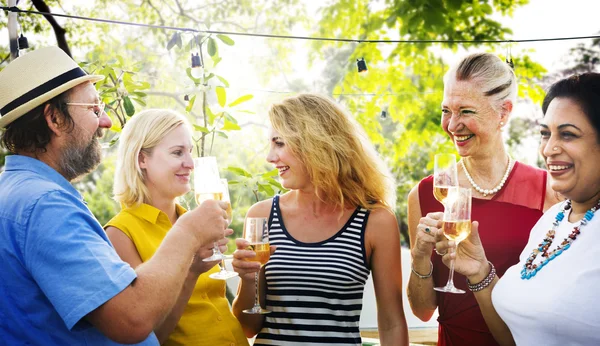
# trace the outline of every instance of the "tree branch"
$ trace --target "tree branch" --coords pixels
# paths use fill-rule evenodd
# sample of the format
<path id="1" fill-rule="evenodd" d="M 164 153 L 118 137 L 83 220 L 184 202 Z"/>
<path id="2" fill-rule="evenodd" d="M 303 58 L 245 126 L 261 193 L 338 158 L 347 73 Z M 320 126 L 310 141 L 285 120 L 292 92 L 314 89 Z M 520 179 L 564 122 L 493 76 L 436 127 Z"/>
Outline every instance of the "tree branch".
<path id="1" fill-rule="evenodd" d="M 66 30 L 60 26 L 53 16 L 49 15 L 44 15 L 47 21 L 49 22 L 53 29 L 57 40 L 58 47 L 62 49 L 66 54 L 72 57 L 68 43 L 66 39 Z M 48 5 L 42 0 L 32 0 L 32 3 L 37 10 L 41 12 L 46 12 L 50 13 L 51 11 Z"/>

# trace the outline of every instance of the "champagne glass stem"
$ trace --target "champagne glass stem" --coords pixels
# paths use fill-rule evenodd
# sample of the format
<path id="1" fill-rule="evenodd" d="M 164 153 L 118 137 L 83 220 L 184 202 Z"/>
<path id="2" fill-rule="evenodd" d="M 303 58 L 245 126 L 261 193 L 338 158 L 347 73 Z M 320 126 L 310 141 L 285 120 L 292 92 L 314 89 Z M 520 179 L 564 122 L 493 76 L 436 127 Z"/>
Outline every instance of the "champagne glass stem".
<path id="1" fill-rule="evenodd" d="M 259 303 L 259 272 L 258 270 L 255 274 L 255 301 L 253 309 L 256 310 L 260 310 L 261 308 L 261 307 Z"/>

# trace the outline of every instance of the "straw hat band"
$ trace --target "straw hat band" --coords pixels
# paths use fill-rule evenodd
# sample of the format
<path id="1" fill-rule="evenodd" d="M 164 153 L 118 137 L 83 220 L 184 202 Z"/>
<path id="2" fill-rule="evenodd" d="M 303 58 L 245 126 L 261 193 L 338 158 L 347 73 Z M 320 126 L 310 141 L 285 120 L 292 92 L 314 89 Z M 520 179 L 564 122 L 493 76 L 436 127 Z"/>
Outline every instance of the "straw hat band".
<path id="1" fill-rule="evenodd" d="M 62 85 L 70 81 L 87 75 L 81 68 L 77 67 L 73 69 L 55 77 L 29 91 L 6 105 L 0 109 L 0 114 L 6 114 L 18 107 L 48 92 L 53 90 Z"/>

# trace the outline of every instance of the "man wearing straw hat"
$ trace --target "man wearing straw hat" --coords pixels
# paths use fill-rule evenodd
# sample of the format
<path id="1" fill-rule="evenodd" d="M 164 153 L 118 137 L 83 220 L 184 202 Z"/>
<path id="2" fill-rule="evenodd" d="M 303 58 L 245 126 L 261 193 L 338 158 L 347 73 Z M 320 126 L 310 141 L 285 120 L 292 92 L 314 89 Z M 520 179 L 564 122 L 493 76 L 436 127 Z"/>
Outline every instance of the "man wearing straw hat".
<path id="1" fill-rule="evenodd" d="M 15 345 L 112 345 L 118 343 L 159 344 L 152 329 L 166 317 L 175 303 L 195 254 L 200 254 L 214 242 L 223 238 L 226 225 L 225 204 L 209 201 L 179 218 L 152 259 L 134 269 L 120 259 L 101 227 L 70 182 L 94 169 L 102 159 L 98 139 L 111 124 L 93 83 L 103 80 L 102 76 L 88 75 L 68 56 L 56 46 L 36 50 L 16 59 L 0 72 L 0 128 L 4 128 L 1 141 L 12 154 L 6 158 L 5 170 L 0 176 L 0 344 Z"/>

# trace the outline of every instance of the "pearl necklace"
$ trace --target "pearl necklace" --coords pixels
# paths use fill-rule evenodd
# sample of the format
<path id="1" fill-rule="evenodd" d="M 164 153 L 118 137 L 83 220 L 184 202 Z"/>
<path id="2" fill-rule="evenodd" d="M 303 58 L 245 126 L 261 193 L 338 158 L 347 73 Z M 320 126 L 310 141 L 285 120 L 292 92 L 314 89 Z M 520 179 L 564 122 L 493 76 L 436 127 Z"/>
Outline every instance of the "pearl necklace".
<path id="1" fill-rule="evenodd" d="M 463 160 L 460 161 L 464 170 L 466 176 L 468 180 L 475 190 L 482 194 L 485 197 L 496 193 L 501 190 L 505 183 L 510 173 L 514 162 L 509 155 L 509 159 L 508 163 L 507 168 L 499 184 L 495 187 L 491 189 L 484 189 L 477 185 L 469 173 Z"/>
<path id="2" fill-rule="evenodd" d="M 589 210 L 588 210 L 580 221 L 578 225 L 574 227 L 573 231 L 553 250 L 549 252 L 548 250 L 554 239 L 557 227 L 564 218 L 565 214 L 565 211 L 571 209 L 571 201 L 567 200 L 562 209 L 556 216 L 552 226 L 552 229 L 548 231 L 544 239 L 532 252 L 526 261 L 521 272 L 521 279 L 525 280 L 533 277 L 547 264 L 565 251 L 569 249 L 572 244 L 580 233 L 582 227 L 586 225 L 593 217 L 597 209 L 600 209 L 600 201 Z M 537 264 L 532 263 L 540 252 L 542 257 L 546 257 Z"/>

